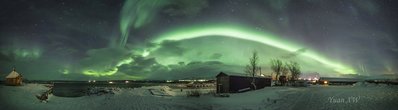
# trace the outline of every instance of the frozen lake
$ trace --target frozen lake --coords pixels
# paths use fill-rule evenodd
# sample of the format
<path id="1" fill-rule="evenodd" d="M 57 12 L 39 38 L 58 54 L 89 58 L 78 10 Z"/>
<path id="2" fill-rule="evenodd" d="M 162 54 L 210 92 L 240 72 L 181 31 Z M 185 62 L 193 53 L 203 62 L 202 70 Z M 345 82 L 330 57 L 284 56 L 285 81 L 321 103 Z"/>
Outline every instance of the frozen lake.
<path id="1" fill-rule="evenodd" d="M 135 88 L 145 86 L 150 86 L 161 85 L 158 83 L 116 83 L 110 84 L 107 82 L 88 83 L 86 82 L 70 82 L 66 83 L 54 83 L 53 93 L 55 96 L 66 97 L 78 97 L 86 95 L 86 93 L 89 88 L 96 87 L 104 87 L 123 88 Z"/>

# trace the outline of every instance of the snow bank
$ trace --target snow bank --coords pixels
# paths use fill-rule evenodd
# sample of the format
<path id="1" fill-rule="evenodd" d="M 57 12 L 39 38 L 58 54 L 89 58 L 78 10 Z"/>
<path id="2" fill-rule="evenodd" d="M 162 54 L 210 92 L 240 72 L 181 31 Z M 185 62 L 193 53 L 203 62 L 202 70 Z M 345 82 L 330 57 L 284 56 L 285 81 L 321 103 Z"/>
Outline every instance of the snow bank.
<path id="1" fill-rule="evenodd" d="M 385 88 L 398 88 L 398 86 L 396 85 L 389 85 L 380 83 L 378 84 L 374 83 L 362 82 L 358 82 L 354 84 L 353 83 L 353 87 L 370 87 Z"/>
<path id="2" fill-rule="evenodd" d="M 92 90 L 93 93 L 97 93 L 100 91 L 106 90 L 114 94 L 110 94 L 94 95 L 69 98 L 71 97 L 64 97 L 52 96 L 48 102 L 49 103 L 42 103 L 34 96 L 46 91 L 48 88 L 41 84 L 28 84 L 24 86 L 2 86 L 0 90 L 3 107 L 2 105 L 2 110 L 6 110 L 13 109 L 11 110 L 28 109 L 55 109 L 60 110 L 83 109 L 96 109 L 100 110 L 107 109 L 162 109 L 188 110 L 195 109 L 227 109 L 258 108 L 256 107 L 264 108 L 264 104 L 278 98 L 278 88 L 270 88 L 253 91 L 237 94 L 229 94 L 232 96 L 226 98 L 215 97 L 209 93 L 215 89 L 173 89 L 167 86 L 155 86 L 135 88 L 101 88 L 97 88 Z M 186 97 L 186 91 L 200 91 L 203 95 L 200 97 L 194 98 Z"/>
<path id="3" fill-rule="evenodd" d="M 114 89 L 118 91 L 112 91 L 117 95 L 124 94 L 134 96 L 154 96 L 152 95 L 159 96 L 175 96 L 175 94 L 171 89 L 170 87 L 166 86 L 143 86 L 145 87 L 135 88 L 124 88 Z"/>
<path id="4" fill-rule="evenodd" d="M 116 94 L 114 93 L 120 91 L 120 89 L 118 88 L 113 88 L 97 87 L 91 87 L 93 88 L 88 88 L 87 93 L 87 95 L 97 95 L 112 94 Z"/>
<path id="5" fill-rule="evenodd" d="M 36 95 L 40 95 L 44 92 L 45 92 L 50 89 L 42 84 L 26 84 L 22 86 L 4 86 L 0 88 L 0 102 L 3 106 L 2 107 L 3 110 L 14 109 L 22 109 L 24 108 L 19 105 L 27 106 L 36 105 L 41 103 L 36 97 Z M 49 95 L 49 99 L 51 99 L 52 95 Z"/>

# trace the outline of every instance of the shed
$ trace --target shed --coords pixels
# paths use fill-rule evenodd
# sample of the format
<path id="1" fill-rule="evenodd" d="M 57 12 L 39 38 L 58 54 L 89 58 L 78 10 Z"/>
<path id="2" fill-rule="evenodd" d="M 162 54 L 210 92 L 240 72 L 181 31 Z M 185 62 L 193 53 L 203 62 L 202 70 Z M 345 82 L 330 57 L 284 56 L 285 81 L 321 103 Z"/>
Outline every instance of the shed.
<path id="1" fill-rule="evenodd" d="M 22 85 L 22 75 L 20 75 L 20 74 L 16 72 L 15 67 L 12 72 L 8 75 L 6 77 L 5 84 L 8 85 L 14 86 L 18 86 Z"/>
<path id="2" fill-rule="evenodd" d="M 223 72 L 221 72 L 215 77 L 217 78 L 216 83 L 216 92 L 219 93 L 236 93 L 248 91 L 254 89 L 253 85 L 251 84 L 252 80 L 252 77 L 247 76 L 229 75 Z M 261 77 L 255 77 L 255 83 L 256 89 L 259 89 L 263 88 L 267 86 L 271 86 L 271 78 Z"/>

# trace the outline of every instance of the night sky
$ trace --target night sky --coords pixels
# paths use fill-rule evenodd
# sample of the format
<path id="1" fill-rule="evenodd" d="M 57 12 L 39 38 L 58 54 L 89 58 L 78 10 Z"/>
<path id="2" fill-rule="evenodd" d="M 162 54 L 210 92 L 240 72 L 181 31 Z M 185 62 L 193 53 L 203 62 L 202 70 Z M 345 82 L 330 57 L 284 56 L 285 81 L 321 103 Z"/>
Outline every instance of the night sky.
<path id="1" fill-rule="evenodd" d="M 171 79 L 212 78 L 221 71 L 237 74 L 242 73 L 253 51 L 258 51 L 263 74 L 270 75 L 270 60 L 275 57 L 285 61 L 295 61 L 300 63 L 303 74 L 317 72 L 324 76 L 340 76 L 349 74 L 370 76 L 398 74 L 398 6 L 398 2 L 394 0 L 132 0 L 128 1 L 116 0 L 0 0 L 0 7 L 0 74 L 5 77 L 14 67 L 27 79 L 62 80 L 85 80 L 94 79 L 98 80 L 119 79 Z"/>

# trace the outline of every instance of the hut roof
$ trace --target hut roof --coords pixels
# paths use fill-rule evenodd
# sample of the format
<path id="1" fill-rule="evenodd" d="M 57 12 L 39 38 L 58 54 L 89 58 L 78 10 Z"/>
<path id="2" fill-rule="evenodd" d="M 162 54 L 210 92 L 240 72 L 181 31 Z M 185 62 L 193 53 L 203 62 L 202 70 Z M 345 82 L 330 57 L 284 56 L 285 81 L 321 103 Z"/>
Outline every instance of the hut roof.
<path id="1" fill-rule="evenodd" d="M 244 74 L 240 73 L 232 73 L 231 71 L 231 74 L 223 73 L 225 72 L 221 72 L 215 77 L 226 76 L 239 77 L 250 77 L 252 76 L 248 76 Z M 266 77 L 256 76 L 254 77 L 261 78 L 268 78 Z"/>
<path id="2" fill-rule="evenodd" d="M 17 73 L 14 69 L 10 74 L 5 77 L 8 78 L 15 78 L 21 75 L 18 73 Z"/>
<path id="3" fill-rule="evenodd" d="M 226 73 L 222 72 L 220 72 L 216 77 L 224 76 L 228 76 Z"/>

